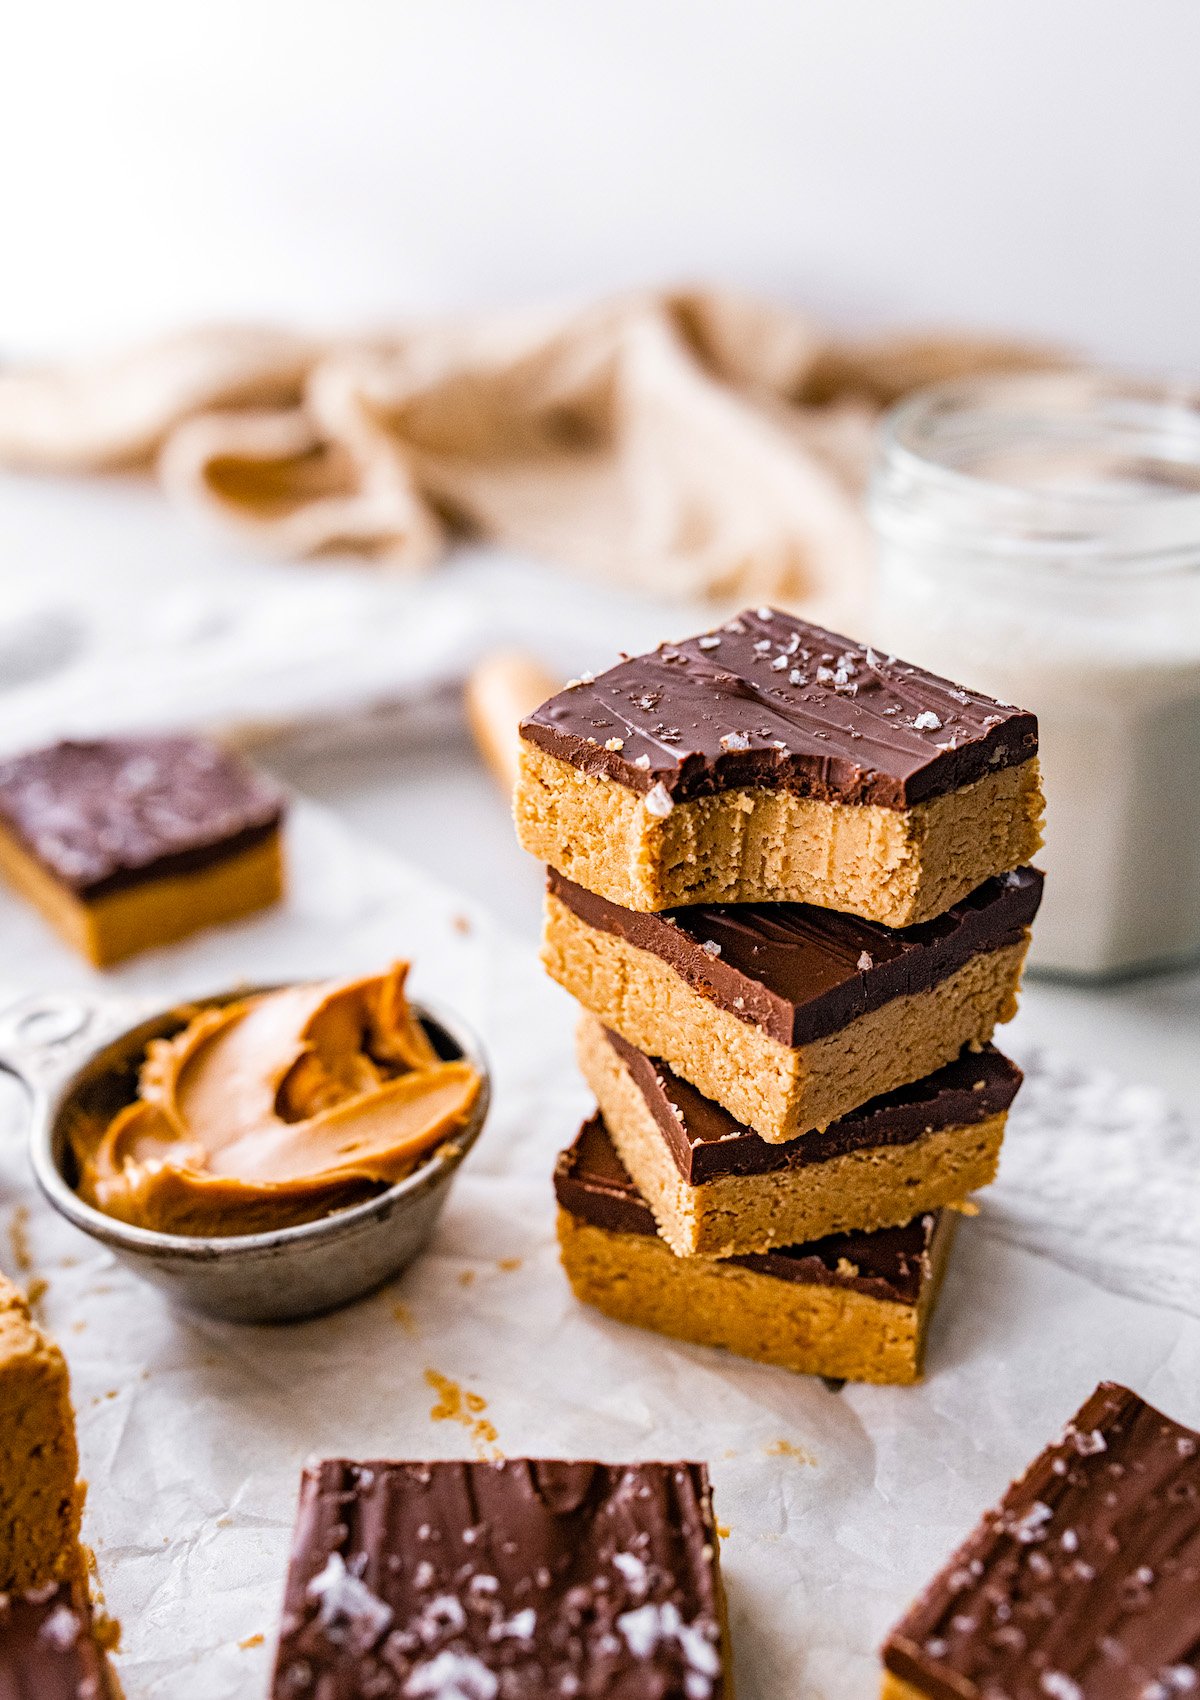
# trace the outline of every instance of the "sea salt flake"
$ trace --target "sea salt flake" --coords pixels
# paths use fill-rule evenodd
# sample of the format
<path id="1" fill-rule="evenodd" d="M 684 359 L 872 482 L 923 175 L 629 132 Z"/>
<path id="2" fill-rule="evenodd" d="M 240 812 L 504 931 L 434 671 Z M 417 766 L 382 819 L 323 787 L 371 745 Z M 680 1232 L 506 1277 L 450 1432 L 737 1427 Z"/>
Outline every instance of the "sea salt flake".
<path id="1" fill-rule="evenodd" d="M 670 815 L 674 807 L 674 802 L 664 784 L 660 780 L 645 797 L 645 805 L 647 813 L 657 818 L 665 818 Z"/>
<path id="2" fill-rule="evenodd" d="M 611 1562 L 613 1566 L 623 1578 L 629 1587 L 636 1593 L 644 1593 L 647 1585 L 648 1574 L 646 1565 L 636 1554 L 620 1551 L 613 1554 Z"/>
<path id="3" fill-rule="evenodd" d="M 624 746 L 624 740 L 619 737 L 612 737 L 605 741 L 604 749 L 611 752 L 620 751 Z"/>
<path id="4" fill-rule="evenodd" d="M 1077 1430 L 1070 1431 L 1075 1452 L 1081 1456 L 1091 1456 L 1106 1452 L 1107 1443 L 1103 1434 L 1096 1428 L 1085 1434 Z M 1019 875 L 1014 874 L 1008 877 L 1015 883 L 1019 883 Z"/>
<path id="5" fill-rule="evenodd" d="M 785 653 L 781 653 L 772 660 L 771 665 L 772 670 L 779 672 L 786 670 L 789 666 L 790 656 Z"/>
<path id="6" fill-rule="evenodd" d="M 392 1623 L 392 1609 L 374 1594 L 346 1565 L 340 1552 L 332 1552 L 323 1570 L 309 1581 L 306 1591 L 307 1597 L 318 1602 L 317 1620 L 332 1636 L 345 1630 L 362 1646 L 372 1646 Z"/>
<path id="7" fill-rule="evenodd" d="M 644 771 L 649 769 L 651 764 L 649 755 L 644 753 L 634 758 L 633 764 L 634 766 Z"/>
<path id="8" fill-rule="evenodd" d="M 1077 1552 L 1079 1545 L 1078 1533 L 1072 1528 L 1065 1528 L 1061 1534 L 1059 1543 L 1063 1551 L 1070 1553 Z"/>
<path id="9" fill-rule="evenodd" d="M 943 721 L 932 711 L 926 710 L 915 716 L 912 722 L 913 728 L 917 730 L 928 730 L 934 731 L 942 729 Z"/>
<path id="10" fill-rule="evenodd" d="M 758 618 L 766 622 L 770 622 L 773 618 L 774 612 L 770 607 L 758 607 L 757 612 Z"/>
<path id="11" fill-rule="evenodd" d="M 444 1649 L 431 1660 L 415 1666 L 405 1683 L 403 1694 L 411 1700 L 494 1700 L 499 1691 L 499 1679 L 475 1656 Z"/>
<path id="12" fill-rule="evenodd" d="M 756 642 L 753 647 L 756 653 L 760 655 L 768 653 L 772 647 L 771 640 L 765 638 Z"/>
<path id="13" fill-rule="evenodd" d="M 710 651 L 719 647 L 721 641 L 719 637 L 715 635 L 708 635 L 698 638 L 698 646 L 701 650 Z"/>
<path id="14" fill-rule="evenodd" d="M 721 736 L 719 741 L 722 749 L 728 751 L 741 751 L 748 750 L 750 746 L 749 736 L 743 732 L 734 731 Z"/>
<path id="15" fill-rule="evenodd" d="M 794 686 L 802 685 L 805 681 L 802 672 L 798 669 L 792 669 L 789 674 L 789 683 Z"/>
<path id="16" fill-rule="evenodd" d="M 1024 1515 L 1010 1526 L 1009 1532 L 1019 1541 L 1026 1545 L 1043 1539 L 1045 1534 L 1045 1525 L 1052 1520 L 1053 1513 L 1050 1507 L 1041 1501 L 1035 1501 Z"/>
<path id="17" fill-rule="evenodd" d="M 81 1626 L 77 1614 L 64 1604 L 60 1604 L 47 1617 L 39 1629 L 39 1637 L 61 1651 L 66 1651 L 75 1644 L 79 1637 Z"/>
<path id="18" fill-rule="evenodd" d="M 866 971 L 874 968 L 874 963 L 872 955 L 864 950 L 860 955 L 857 962 L 857 966 L 860 971 Z"/>
<path id="19" fill-rule="evenodd" d="M 1063 1673 L 1053 1670 L 1045 1670 L 1038 1681 L 1041 1689 L 1054 1700 L 1082 1700 L 1082 1691 L 1077 1683 Z"/>
<path id="20" fill-rule="evenodd" d="M 703 942 L 701 947 L 704 952 L 711 957 L 715 958 L 721 955 L 721 945 L 716 941 L 710 939 Z"/>

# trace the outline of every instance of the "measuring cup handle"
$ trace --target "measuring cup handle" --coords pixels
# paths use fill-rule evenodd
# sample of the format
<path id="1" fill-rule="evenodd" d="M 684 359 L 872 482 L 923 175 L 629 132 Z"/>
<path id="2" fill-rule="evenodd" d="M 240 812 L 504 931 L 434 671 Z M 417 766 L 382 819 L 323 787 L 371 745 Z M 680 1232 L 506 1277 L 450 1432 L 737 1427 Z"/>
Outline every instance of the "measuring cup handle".
<path id="1" fill-rule="evenodd" d="M 18 994 L 7 1000 L 0 993 L 0 1070 L 16 1076 L 32 1089 L 41 1088 L 56 1077 L 69 1072 L 78 1060 L 107 1036 L 136 1021 L 139 1005 L 103 992 L 83 989 L 75 991 Z"/>

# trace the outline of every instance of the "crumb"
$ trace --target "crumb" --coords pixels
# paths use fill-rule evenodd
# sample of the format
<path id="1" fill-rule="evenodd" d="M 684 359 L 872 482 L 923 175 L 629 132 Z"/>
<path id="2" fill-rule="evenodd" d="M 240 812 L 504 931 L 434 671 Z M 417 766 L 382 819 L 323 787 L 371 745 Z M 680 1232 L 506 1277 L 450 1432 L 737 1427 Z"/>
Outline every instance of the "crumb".
<path id="1" fill-rule="evenodd" d="M 803 1464 L 815 1467 L 817 1461 L 811 1452 L 802 1446 L 786 1439 L 773 1441 L 765 1450 L 768 1456 L 792 1458 Z"/>
<path id="2" fill-rule="evenodd" d="M 457 933 L 468 936 L 473 930 L 472 920 L 467 915 L 460 913 L 456 913 L 452 918 L 452 926 Z"/>
<path id="3" fill-rule="evenodd" d="M 522 1267 L 522 1259 L 516 1256 L 503 1258 L 498 1261 L 497 1268 L 503 1272 L 514 1272 L 518 1270 Z"/>
<path id="4" fill-rule="evenodd" d="M 17 1271 L 23 1274 L 32 1270 L 33 1264 L 29 1239 L 29 1206 L 19 1205 L 13 1209 L 10 1221 L 10 1238 L 14 1262 Z"/>
<path id="5" fill-rule="evenodd" d="M 730 1538 L 731 1530 L 728 1526 L 718 1521 L 715 1524 L 715 1529 L 719 1538 L 723 1540 Z"/>
<path id="6" fill-rule="evenodd" d="M 419 1331 L 414 1317 L 408 1306 L 400 1301 L 394 1301 L 392 1308 L 392 1316 L 411 1336 L 416 1337 Z"/>
<path id="7" fill-rule="evenodd" d="M 87 1322 L 83 1319 L 78 1319 L 71 1323 L 71 1332 L 76 1333 L 82 1333 L 87 1327 Z"/>
<path id="8" fill-rule="evenodd" d="M 227 1512 L 215 1518 L 216 1527 L 221 1528 L 231 1527 L 233 1521 L 231 1516 Z"/>
<path id="9" fill-rule="evenodd" d="M 438 1400 L 429 1412 L 432 1422 L 454 1421 L 468 1429 L 480 1459 L 495 1459 L 501 1455 L 496 1444 L 498 1437 L 494 1425 L 480 1414 L 487 1409 L 487 1402 L 482 1395 L 462 1388 L 459 1384 L 432 1368 L 426 1368 L 424 1378 L 428 1386 L 438 1394 Z"/>
<path id="10" fill-rule="evenodd" d="M 31 1309 L 35 1309 L 48 1290 L 48 1283 L 44 1278 L 36 1277 L 28 1283 L 26 1294 L 27 1301 Z"/>
<path id="11" fill-rule="evenodd" d="M 264 1644 L 264 1636 L 260 1631 L 245 1637 L 237 1643 L 241 1650 L 248 1650 L 256 1648 Z"/>
<path id="12" fill-rule="evenodd" d="M 465 1288 L 470 1287 L 473 1283 L 476 1277 L 476 1271 L 468 1268 L 461 1271 L 458 1276 L 459 1284 Z"/>

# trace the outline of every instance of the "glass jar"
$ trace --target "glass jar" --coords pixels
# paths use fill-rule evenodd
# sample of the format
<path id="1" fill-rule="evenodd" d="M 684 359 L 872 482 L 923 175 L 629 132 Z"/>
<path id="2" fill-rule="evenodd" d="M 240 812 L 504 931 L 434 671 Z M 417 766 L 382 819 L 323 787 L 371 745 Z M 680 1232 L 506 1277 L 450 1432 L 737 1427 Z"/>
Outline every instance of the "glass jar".
<path id="1" fill-rule="evenodd" d="M 880 599 L 874 637 L 895 653 L 1038 714 L 1047 811 L 1046 844 L 1038 859 L 1048 876 L 1030 964 L 1076 976 L 1097 977 L 1182 962 L 1200 951 L 1200 397 L 1118 378 L 1061 374 L 958 382 L 927 390 L 896 407 L 884 422 L 869 502 L 879 551 Z"/>

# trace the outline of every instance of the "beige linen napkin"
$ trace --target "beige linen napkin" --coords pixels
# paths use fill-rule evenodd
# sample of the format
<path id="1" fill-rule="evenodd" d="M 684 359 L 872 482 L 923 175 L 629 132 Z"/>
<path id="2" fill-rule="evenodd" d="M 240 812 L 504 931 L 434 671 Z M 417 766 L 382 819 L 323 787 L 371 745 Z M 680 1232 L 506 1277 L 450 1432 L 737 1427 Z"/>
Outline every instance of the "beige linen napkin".
<path id="1" fill-rule="evenodd" d="M 906 391 L 941 376 L 1048 365 L 1046 353 L 1000 341 L 935 336 L 843 344 L 800 313 L 726 293 L 632 294 L 581 309 L 473 316 L 405 326 L 383 335 L 316 339 L 254 326 L 209 327 L 172 337 L 105 362 L 0 373 L 0 462 L 55 471 L 98 471 L 152 465 L 170 498 L 219 522 L 258 551 L 288 558 L 348 550 L 412 569 L 433 561 L 454 532 L 471 532 L 535 553 L 576 571 L 679 597 L 780 601 L 824 612 L 853 604 L 862 588 L 868 552 L 860 499 L 877 411 Z"/>

